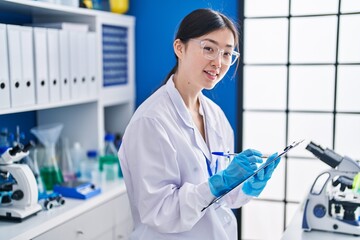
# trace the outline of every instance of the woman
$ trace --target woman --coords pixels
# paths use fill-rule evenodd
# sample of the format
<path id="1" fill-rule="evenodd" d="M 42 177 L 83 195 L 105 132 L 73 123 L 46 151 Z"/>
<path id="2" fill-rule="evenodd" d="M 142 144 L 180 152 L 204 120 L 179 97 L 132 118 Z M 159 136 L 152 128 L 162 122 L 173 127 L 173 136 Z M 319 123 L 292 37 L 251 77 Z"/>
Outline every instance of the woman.
<path id="1" fill-rule="evenodd" d="M 202 89 L 212 89 L 224 76 L 240 55 L 235 50 L 238 43 L 237 31 L 232 22 L 221 13 L 208 9 L 200 9 L 194 11 L 184 18 L 178 30 L 173 46 L 177 61 L 176 65 L 170 73 L 167 82 L 143 103 L 134 114 L 125 132 L 119 153 L 119 157 L 129 198 L 135 227 L 130 239 L 207 239 L 237 239 L 237 227 L 236 220 L 230 208 L 237 208 L 248 202 L 254 196 L 258 196 L 265 186 L 278 162 L 277 161 L 229 193 L 219 202 L 202 211 L 214 198 L 228 191 L 251 175 L 257 168 L 256 163 L 262 162 L 260 152 L 249 149 L 239 154 L 228 165 L 226 157 L 217 158 L 210 153 L 214 151 L 234 151 L 234 140 L 233 131 L 222 110 L 213 102 L 202 94 Z M 274 159 L 275 155 L 268 159 Z"/>

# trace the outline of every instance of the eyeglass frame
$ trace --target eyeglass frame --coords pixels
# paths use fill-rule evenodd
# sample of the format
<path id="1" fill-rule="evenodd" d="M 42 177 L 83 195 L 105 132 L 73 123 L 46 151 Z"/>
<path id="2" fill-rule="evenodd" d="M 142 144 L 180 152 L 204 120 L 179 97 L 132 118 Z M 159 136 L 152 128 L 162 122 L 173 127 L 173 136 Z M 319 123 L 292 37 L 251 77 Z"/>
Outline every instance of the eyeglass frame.
<path id="1" fill-rule="evenodd" d="M 203 56 L 207 59 L 210 60 L 214 60 L 219 57 L 219 56 L 221 52 L 221 63 L 227 66 L 231 66 L 236 62 L 239 57 L 240 59 L 240 53 L 234 50 L 231 51 L 231 54 L 235 56 L 235 59 L 229 64 L 227 64 L 223 63 L 223 56 L 225 51 L 224 49 L 220 49 L 217 45 L 217 52 L 216 57 L 212 58 L 210 58 L 209 59 L 209 55 L 206 55 L 203 52 Z M 209 40 L 203 40 L 191 38 L 189 40 L 198 42 L 201 47 L 202 51 L 204 51 L 204 49 L 206 42 L 212 42 Z"/>

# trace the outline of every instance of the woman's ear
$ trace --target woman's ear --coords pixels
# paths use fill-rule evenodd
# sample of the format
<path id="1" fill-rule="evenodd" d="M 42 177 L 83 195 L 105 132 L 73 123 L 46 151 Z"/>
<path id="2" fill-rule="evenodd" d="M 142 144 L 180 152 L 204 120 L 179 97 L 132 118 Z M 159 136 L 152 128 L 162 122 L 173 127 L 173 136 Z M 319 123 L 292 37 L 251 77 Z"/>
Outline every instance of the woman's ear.
<path id="1" fill-rule="evenodd" d="M 173 44 L 173 46 L 175 54 L 179 60 L 180 59 L 181 59 L 184 52 L 184 47 L 185 47 L 183 43 L 180 39 L 176 39 Z"/>

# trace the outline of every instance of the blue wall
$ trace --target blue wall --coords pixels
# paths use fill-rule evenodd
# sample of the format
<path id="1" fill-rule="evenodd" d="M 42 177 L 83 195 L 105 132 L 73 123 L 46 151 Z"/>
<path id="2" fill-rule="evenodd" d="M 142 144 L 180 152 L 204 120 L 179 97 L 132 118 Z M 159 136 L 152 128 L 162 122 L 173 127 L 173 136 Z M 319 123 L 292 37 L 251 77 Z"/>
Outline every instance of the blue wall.
<path id="1" fill-rule="evenodd" d="M 139 105 L 160 86 L 164 79 L 175 63 L 175 59 L 172 46 L 174 36 L 182 18 L 192 11 L 198 8 L 211 8 L 222 12 L 234 20 L 238 19 L 238 7 L 237 0 L 167 0 L 163 1 L 137 0 L 129 0 L 129 10 L 126 15 L 132 15 L 136 17 L 136 93 L 137 98 L 135 104 Z M 234 72 L 234 65 L 227 75 L 213 90 L 203 92 L 212 99 L 223 109 L 233 128 L 236 132 L 236 120 L 237 98 L 236 96 L 237 82 Z"/>

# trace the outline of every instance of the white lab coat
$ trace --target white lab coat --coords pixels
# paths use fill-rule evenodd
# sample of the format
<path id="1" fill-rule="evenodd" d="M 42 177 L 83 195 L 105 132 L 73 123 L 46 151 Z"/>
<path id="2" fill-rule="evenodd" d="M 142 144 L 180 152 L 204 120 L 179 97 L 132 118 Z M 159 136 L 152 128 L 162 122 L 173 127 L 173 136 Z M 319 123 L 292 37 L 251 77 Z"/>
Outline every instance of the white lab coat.
<path id="1" fill-rule="evenodd" d="M 214 204 L 203 212 L 200 211 L 215 197 L 211 194 L 208 184 L 209 174 L 207 168 L 205 156 L 211 161 L 211 168 L 214 173 L 216 159 L 218 159 L 218 171 L 226 167 L 226 158 L 211 157 L 211 151 L 233 151 L 234 142 L 233 131 L 222 110 L 213 102 L 204 95 L 200 95 L 201 112 L 205 119 L 207 145 L 194 123 L 179 93 L 175 87 L 171 76 L 168 82 L 147 99 L 137 110 L 131 120 L 125 132 L 119 152 L 119 157 L 130 202 L 135 228 L 130 239 L 168 240 L 173 239 L 180 239 L 233 240 L 237 239 L 237 226 L 235 217 L 229 207 L 240 207 L 251 199 L 243 193 L 240 186 L 222 199 L 221 204 Z"/>

